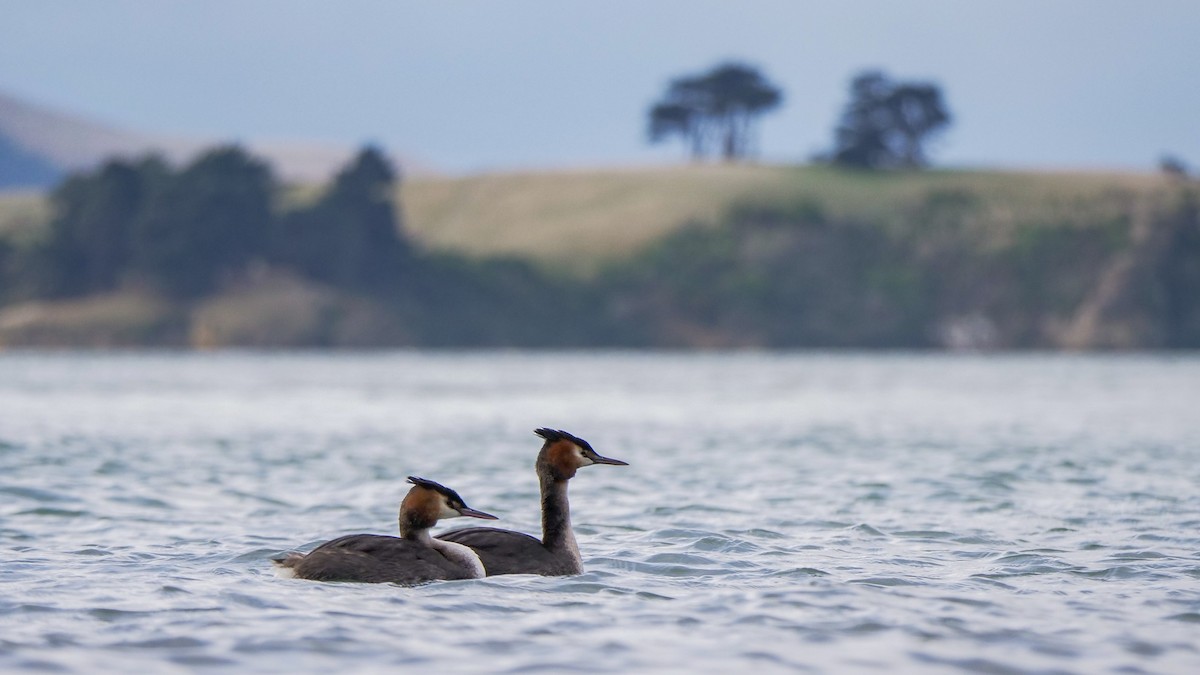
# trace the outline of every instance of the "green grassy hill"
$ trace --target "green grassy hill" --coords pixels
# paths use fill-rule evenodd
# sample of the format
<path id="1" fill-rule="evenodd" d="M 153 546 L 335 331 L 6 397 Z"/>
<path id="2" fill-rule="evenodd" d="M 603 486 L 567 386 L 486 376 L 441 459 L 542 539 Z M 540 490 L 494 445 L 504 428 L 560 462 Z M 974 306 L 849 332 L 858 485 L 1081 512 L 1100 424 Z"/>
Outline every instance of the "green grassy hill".
<path id="1" fill-rule="evenodd" d="M 938 171 L 911 173 L 860 173 L 813 167 L 718 165 L 643 169 L 491 174 L 461 178 L 417 179 L 405 183 L 399 191 L 408 229 L 419 241 L 432 248 L 483 256 L 500 254 L 537 259 L 565 272 L 591 272 L 599 262 L 625 256 L 688 224 L 717 224 L 735 207 L 786 208 L 801 204 L 818 209 L 831 219 L 855 221 L 897 228 L 924 222 L 934 227 L 954 213 L 957 226 L 975 228 L 994 238 L 1010 237 L 1021 224 L 1032 223 L 1087 227 L 1127 215 L 1139 199 L 1155 196 L 1171 188 L 1170 179 L 1152 174 Z"/>
<path id="2" fill-rule="evenodd" d="M 601 262 L 623 257 L 689 224 L 717 224 L 736 206 L 749 205 L 769 208 L 808 204 L 831 218 L 896 227 L 911 227 L 924 212 L 943 221 L 952 210 L 960 215 L 958 225 L 980 229 L 992 237 L 1008 237 L 1019 224 L 1034 223 L 1084 227 L 1109 222 L 1129 212 L 1140 198 L 1154 198 L 1172 187 L 1170 178 L 1154 174 L 1047 172 L 934 171 L 914 173 L 855 173 L 816 167 L 711 165 L 663 168 L 487 174 L 457 178 L 420 177 L 403 182 L 397 194 L 409 233 L 427 248 L 479 256 L 505 255 L 539 260 L 565 272 L 590 272 Z M 29 192 L 0 192 L 0 236 L 14 236 L 34 230 L 49 214 L 44 198 Z"/>
<path id="3" fill-rule="evenodd" d="M 0 191 L 0 238 L 15 240 L 34 235 L 39 231 L 50 216 L 48 200 L 40 193 L 28 191 Z"/>

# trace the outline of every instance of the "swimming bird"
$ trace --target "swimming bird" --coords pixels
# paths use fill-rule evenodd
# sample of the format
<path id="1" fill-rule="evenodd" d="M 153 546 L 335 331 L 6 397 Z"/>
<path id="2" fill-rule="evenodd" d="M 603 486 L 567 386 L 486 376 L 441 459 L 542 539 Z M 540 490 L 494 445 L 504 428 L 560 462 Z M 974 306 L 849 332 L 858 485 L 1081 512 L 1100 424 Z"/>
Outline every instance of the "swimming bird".
<path id="1" fill-rule="evenodd" d="M 408 482 L 414 484 L 402 501 L 399 512 L 400 537 L 366 534 L 347 535 L 322 544 L 308 554 L 292 553 L 273 560 L 279 575 L 319 581 L 343 581 L 377 583 L 388 582 L 409 585 L 435 580 L 479 578 L 486 574 L 480 559 L 468 546 L 431 538 L 429 530 L 441 519 L 463 516 L 493 520 L 498 517 L 468 507 L 455 491 L 431 480 L 410 476 Z"/>
<path id="2" fill-rule="evenodd" d="M 535 464 L 540 486 L 542 510 L 542 539 L 503 529 L 481 527 L 456 530 L 440 535 L 439 539 L 469 546 L 482 559 L 487 576 L 525 573 L 552 576 L 581 574 L 583 570 L 581 555 L 571 525 L 567 485 L 579 468 L 595 464 L 628 465 L 625 461 L 599 456 L 588 442 L 562 430 L 539 428 L 534 433 L 545 440 Z"/>

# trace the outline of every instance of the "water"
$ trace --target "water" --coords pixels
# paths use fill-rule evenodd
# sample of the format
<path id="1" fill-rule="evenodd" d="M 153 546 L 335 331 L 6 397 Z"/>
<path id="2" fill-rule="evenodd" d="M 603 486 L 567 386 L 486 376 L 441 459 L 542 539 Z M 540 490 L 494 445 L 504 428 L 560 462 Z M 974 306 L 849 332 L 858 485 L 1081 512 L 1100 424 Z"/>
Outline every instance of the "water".
<path id="1" fill-rule="evenodd" d="M 57 672 L 354 672 L 424 667 L 431 672 L 722 672 L 751 669 L 766 672 L 1200 672 L 1200 357 L 551 354 L 494 353 L 81 355 L 0 353 L 0 669 Z M 585 467 L 570 488 L 587 573 L 575 578 L 503 577 L 420 586 L 325 584 L 275 578 L 268 559 L 351 531 L 393 533 L 405 475 L 422 475 L 455 487 L 472 506 L 499 514 L 505 527 L 537 533 L 534 427 L 565 427 L 631 467 Z"/>

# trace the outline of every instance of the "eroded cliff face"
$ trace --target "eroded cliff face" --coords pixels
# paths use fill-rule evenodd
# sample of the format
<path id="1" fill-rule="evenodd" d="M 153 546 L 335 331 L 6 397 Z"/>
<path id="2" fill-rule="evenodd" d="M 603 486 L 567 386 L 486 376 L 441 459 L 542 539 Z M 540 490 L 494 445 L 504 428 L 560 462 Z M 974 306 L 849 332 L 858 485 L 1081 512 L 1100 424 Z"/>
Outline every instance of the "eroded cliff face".
<path id="1" fill-rule="evenodd" d="M 815 212 L 756 211 L 716 229 L 697 228 L 669 238 L 626 268 L 614 307 L 624 321 L 642 326 L 650 343 L 679 347 L 765 347 L 939 348 L 957 350 L 1034 349 L 1096 350 L 1182 348 L 1200 346 L 1200 236 L 1194 187 L 1184 184 L 1158 192 L 1113 192 L 1107 208 L 1093 219 L 1005 221 L 1002 215 L 973 208 L 970 195 L 959 195 L 949 209 L 920 209 L 899 217 L 895 227 L 832 219 Z"/>
<path id="2" fill-rule="evenodd" d="M 1130 202 L 1125 242 L 1106 251 L 1081 237 L 1062 252 L 1033 269 L 1025 269 L 1017 278 L 983 264 L 964 276 L 969 278 L 942 285 L 945 293 L 954 298 L 955 311 L 941 313 L 935 326 L 938 345 L 953 349 L 995 349 L 1034 348 L 1080 350 L 1127 350 L 1200 347 L 1200 223 L 1195 192 L 1183 190 L 1166 199 L 1143 195 Z M 1021 302 L 1021 282 L 1032 289 Z"/>
<path id="3" fill-rule="evenodd" d="M 1194 193 L 1184 192 L 1165 208 L 1142 200 L 1134 214 L 1129 245 L 1115 254 L 1105 267 L 1099 270 L 1095 283 L 1051 346 L 1069 349 L 1138 349 L 1183 348 L 1200 346 L 1200 231 Z"/>

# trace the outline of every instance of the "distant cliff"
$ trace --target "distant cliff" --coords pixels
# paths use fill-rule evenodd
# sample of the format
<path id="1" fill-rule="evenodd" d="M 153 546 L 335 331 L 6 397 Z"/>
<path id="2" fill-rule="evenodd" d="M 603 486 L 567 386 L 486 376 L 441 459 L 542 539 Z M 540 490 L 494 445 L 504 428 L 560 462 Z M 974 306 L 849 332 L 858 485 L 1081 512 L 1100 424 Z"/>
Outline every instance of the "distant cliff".
<path id="1" fill-rule="evenodd" d="M 1197 216 L 1197 193 L 1182 187 L 1161 192 L 1109 194 L 1111 205 L 1077 205 L 1107 215 L 1086 221 L 1004 220 L 988 216 L 971 192 L 930 192 L 920 209 L 896 212 L 891 224 L 830 217 L 814 202 L 800 202 L 791 208 L 750 204 L 732 213 L 720 228 L 696 227 L 671 236 L 605 274 L 611 303 L 629 323 L 645 327 L 649 343 L 722 347 L 760 347 L 1014 349 L 1133 349 L 1200 348 L 1200 220 Z"/>

